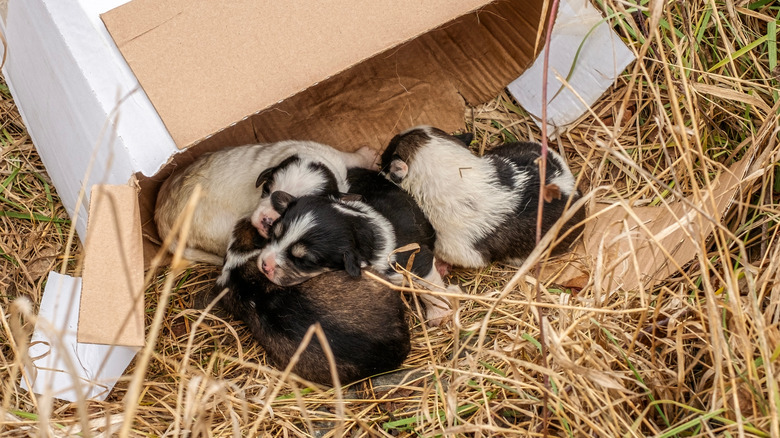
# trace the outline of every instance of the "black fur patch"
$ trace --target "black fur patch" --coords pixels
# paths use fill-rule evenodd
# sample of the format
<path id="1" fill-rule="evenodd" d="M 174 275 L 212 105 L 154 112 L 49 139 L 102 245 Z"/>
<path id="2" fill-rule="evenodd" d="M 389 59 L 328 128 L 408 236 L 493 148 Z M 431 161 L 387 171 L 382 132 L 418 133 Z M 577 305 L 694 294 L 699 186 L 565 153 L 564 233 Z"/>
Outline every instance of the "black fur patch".
<path id="1" fill-rule="evenodd" d="M 475 244 L 475 248 L 489 260 L 501 260 L 525 258 L 536 246 L 536 226 L 540 183 L 538 161 L 541 156 L 541 144 L 530 142 L 520 142 L 500 145 L 486 152 L 485 157 L 495 163 L 502 163 L 496 166 L 499 175 L 499 179 L 504 185 L 508 180 L 507 172 L 511 172 L 501 158 L 511 161 L 519 171 L 528 173 L 530 177 L 523 186 L 516 189 L 523 193 L 520 205 L 516 206 L 512 220 L 502 223 L 490 234 Z M 564 212 L 568 197 L 563 197 L 545 203 L 542 218 L 542 236 L 546 233 Z M 554 255 L 566 251 L 582 231 L 582 226 L 572 229 L 576 224 L 585 218 L 585 209 L 581 209 L 562 227 L 561 234 L 573 229 L 563 241 L 553 249 Z M 545 183 L 549 184 L 555 177 L 563 173 L 565 164 L 560 162 L 554 155 L 548 154 Z M 579 192 L 574 192 L 572 202 L 580 198 Z"/>
<path id="2" fill-rule="evenodd" d="M 384 245 L 383 238 L 364 217 L 356 214 L 348 214 L 342 210 L 360 211 L 330 198 L 315 196 L 304 196 L 290 201 L 279 220 L 272 226 L 270 242 L 274 243 L 284 239 L 286 233 L 290 232 L 292 223 L 303 221 L 306 216 L 313 216 L 315 224 L 304 231 L 298 240 L 291 242 L 284 249 L 287 260 L 288 270 L 293 269 L 300 274 L 320 272 L 324 268 L 331 270 L 347 270 L 352 276 L 359 276 L 361 264 L 370 262 L 377 250 Z M 309 257 L 297 258 L 292 253 L 292 247 L 299 243 L 305 245 Z M 283 232 L 275 232 L 281 228 Z"/>
<path id="3" fill-rule="evenodd" d="M 350 192 L 361 195 L 365 203 L 369 205 L 388 220 L 394 228 L 395 242 L 396 249 L 412 243 L 420 244 L 420 251 L 414 255 L 414 262 L 412 268 L 412 273 L 423 277 L 428 274 L 433 262 L 433 249 L 436 237 L 435 231 L 421 210 L 412 197 L 376 172 L 364 169 L 348 169 L 347 181 L 350 185 Z M 396 254 L 396 262 L 405 268 L 412 252 L 405 252 Z"/>

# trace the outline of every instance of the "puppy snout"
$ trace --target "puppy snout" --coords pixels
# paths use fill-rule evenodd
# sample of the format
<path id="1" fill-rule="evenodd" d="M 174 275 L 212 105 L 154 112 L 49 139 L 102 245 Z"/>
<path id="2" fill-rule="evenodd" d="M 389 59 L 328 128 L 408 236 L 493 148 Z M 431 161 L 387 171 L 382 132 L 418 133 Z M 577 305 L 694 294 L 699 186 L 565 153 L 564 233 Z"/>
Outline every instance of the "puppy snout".
<path id="1" fill-rule="evenodd" d="M 263 237 L 267 238 L 269 235 L 270 229 L 273 224 L 276 220 L 274 218 L 267 215 L 262 215 L 257 218 L 253 217 L 252 224 Z"/>
<path id="2" fill-rule="evenodd" d="M 275 210 L 271 210 L 261 212 L 259 211 L 252 216 L 252 225 L 257 229 L 261 236 L 262 236 L 268 239 L 271 227 L 274 223 L 280 216 Z"/>
<path id="3" fill-rule="evenodd" d="M 273 280 L 275 272 L 276 267 L 276 263 L 272 257 L 267 257 L 260 261 L 260 267 L 263 273 L 266 275 L 269 280 Z"/>

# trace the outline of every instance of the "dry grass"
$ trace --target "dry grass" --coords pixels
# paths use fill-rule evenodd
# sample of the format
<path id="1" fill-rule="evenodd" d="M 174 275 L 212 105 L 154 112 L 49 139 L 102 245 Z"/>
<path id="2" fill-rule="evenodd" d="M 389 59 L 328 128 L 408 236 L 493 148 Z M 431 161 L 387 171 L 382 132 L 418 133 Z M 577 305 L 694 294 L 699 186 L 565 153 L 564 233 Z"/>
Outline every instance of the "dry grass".
<path id="1" fill-rule="evenodd" d="M 169 302 L 160 303 L 167 271 L 155 277 L 146 294 L 150 322 L 161 305 L 165 318 L 147 368 L 132 366 L 106 402 L 75 404 L 32 397 L 17 387 L 22 360 L 8 324 L 17 316 L 13 301 L 23 295 L 38 304 L 46 272 L 53 269 L 73 273 L 74 266 L 62 259 L 69 223 L 6 90 L 0 90 L 1 205 L 0 276 L 2 310 L 0 370 L 0 436 L 107 435 L 107 424 L 121 425 L 133 374 L 143 373 L 130 435 L 296 436 L 329 432 L 336 436 L 541 435 L 541 395 L 548 392 L 552 436 L 780 436 L 780 360 L 780 247 L 777 243 L 780 189 L 778 170 L 779 109 L 776 34 L 780 7 L 768 1 L 649 2 L 636 11 L 628 3 L 606 0 L 601 5 L 640 58 L 578 124 L 551 145 L 565 152 L 586 187 L 608 186 L 604 197 L 638 206 L 689 197 L 700 201 L 718 172 L 757 146 L 756 177 L 739 191 L 732 207 L 711 236 L 696 236 L 697 257 L 670 277 L 644 289 L 615 292 L 597 289 L 594 282 L 579 290 L 545 284 L 541 297 L 549 355 L 547 367 L 542 366 L 533 284 L 524 278 L 497 303 L 497 298 L 517 269 L 499 265 L 480 271 L 455 271 L 454 276 L 470 294 L 461 304 L 457 325 L 432 330 L 413 324 L 413 349 L 403 368 L 409 372 L 401 383 L 386 385 L 378 378 L 338 391 L 307 386 L 266 366 L 263 354 L 240 324 L 210 316 L 199 325 L 200 312 L 191 309 L 192 296 L 210 286 L 216 270 L 201 266 L 188 267 L 174 279 Z M 539 132 L 528 115 L 503 95 L 474 110 L 473 126 L 482 148 L 505 140 L 539 138 Z"/>

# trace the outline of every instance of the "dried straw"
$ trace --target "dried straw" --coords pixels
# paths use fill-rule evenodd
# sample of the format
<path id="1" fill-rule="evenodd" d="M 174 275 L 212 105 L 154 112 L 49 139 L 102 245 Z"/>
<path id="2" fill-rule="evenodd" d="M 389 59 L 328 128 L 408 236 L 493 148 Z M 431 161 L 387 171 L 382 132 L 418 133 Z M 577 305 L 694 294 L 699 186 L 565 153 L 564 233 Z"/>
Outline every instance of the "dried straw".
<path id="1" fill-rule="evenodd" d="M 497 264 L 484 270 L 456 270 L 451 278 L 467 292 L 451 325 L 431 330 L 412 317 L 413 350 L 400 373 L 378 377 L 337 390 L 312 386 L 287 372 L 268 367 L 263 352 L 240 323 L 191 309 L 193 297 L 210 288 L 217 270 L 201 265 L 150 272 L 146 298 L 150 328 L 158 311 L 159 337 L 145 360 L 135 360 L 106 402 L 65 403 L 18 389 L 32 320 L 17 317 L 37 311 L 46 272 L 59 269 L 75 275 L 75 261 L 61 257 L 67 251 L 81 257 L 79 244 L 65 248 L 70 224 L 5 87 L 0 87 L 0 185 L 1 224 L 0 249 L 0 436 L 110 436 L 122 429 L 130 436 L 280 436 L 541 435 L 544 426 L 555 436 L 780 436 L 780 306 L 778 229 L 780 186 L 778 175 L 780 94 L 776 44 L 778 6 L 773 2 L 651 2 L 640 5 L 614 0 L 595 1 L 639 58 L 574 126 L 549 145 L 564 154 L 587 191 L 601 187 L 594 197 L 637 207 L 690 199 L 694 204 L 706 198 L 717 174 L 753 150 L 757 154 L 731 208 L 712 234 L 691 236 L 697 256 L 663 281 L 628 291 L 612 291 L 605 287 L 615 268 L 600 266 L 582 287 L 565 287 L 545 280 L 536 301 L 535 280 L 514 267 Z M 504 93 L 465 114 L 466 127 L 475 132 L 479 152 L 503 141 L 541 139 L 533 120 Z M 540 325 L 530 305 L 535 301 L 545 309 L 543 321 L 548 350 L 546 367 L 540 351 Z M 549 419 L 545 425 L 540 416 L 544 395 L 548 398 Z M 412 315 L 420 310 L 414 293 L 407 295 Z M 33 306 L 27 313 L 19 297 L 26 297 Z M 647 261 L 630 260 L 639 269 Z"/>

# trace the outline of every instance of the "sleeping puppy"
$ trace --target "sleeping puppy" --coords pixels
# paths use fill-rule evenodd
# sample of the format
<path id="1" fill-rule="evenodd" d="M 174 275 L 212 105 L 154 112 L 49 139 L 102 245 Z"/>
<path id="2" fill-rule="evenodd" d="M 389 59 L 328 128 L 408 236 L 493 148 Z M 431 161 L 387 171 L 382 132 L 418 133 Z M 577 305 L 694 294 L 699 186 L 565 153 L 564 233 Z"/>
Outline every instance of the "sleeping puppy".
<path id="1" fill-rule="evenodd" d="M 257 341 L 265 350 L 269 362 L 279 368 L 285 368 L 311 325 L 319 323 L 324 331 L 335 359 L 337 371 L 341 383 L 348 383 L 397 368 L 401 365 L 410 350 L 410 335 L 400 294 L 366 277 L 353 278 L 344 272 L 331 272 L 292 287 L 281 287 L 271 283 L 257 268 L 257 258 L 266 241 L 246 217 L 236 224 L 222 271 L 209 298 L 217 297 L 226 287 L 229 292 L 219 301 L 220 306 L 234 317 L 245 322 Z M 321 384 L 332 385 L 329 363 L 315 335 L 293 369 L 300 377 Z"/>
<path id="2" fill-rule="evenodd" d="M 190 233 L 184 255 L 188 260 L 205 262 L 218 265 L 222 263 L 229 241 L 233 225 L 241 218 L 252 214 L 252 221 L 261 233 L 267 234 L 268 228 L 276 217 L 267 213 L 269 195 L 273 190 L 282 189 L 301 195 L 334 193 L 347 190 L 346 176 L 347 168 L 354 167 L 374 168 L 375 152 L 365 147 L 353 153 L 341 152 L 329 146 L 309 141 L 283 141 L 278 143 L 250 145 L 226 149 L 202 155 L 192 164 L 174 172 L 163 184 L 158 193 L 155 211 L 155 218 L 160 238 L 164 239 L 169 234 L 174 222 L 184 209 L 196 185 L 200 185 L 202 189 L 200 200 L 194 214 Z M 174 241 L 169 249 L 173 252 L 176 245 Z"/>
<path id="3" fill-rule="evenodd" d="M 272 227 L 268 244 L 261 253 L 258 262 L 260 270 L 273 282 L 282 286 L 297 284 L 322 273 L 335 270 L 345 270 L 353 277 L 361 276 L 361 267 L 372 266 L 397 284 L 403 283 L 403 276 L 393 268 L 397 264 L 404 268 L 411 262 L 411 272 L 420 278 L 424 286 L 433 286 L 460 294 L 458 286 L 446 286 L 441 276 L 434 266 L 433 246 L 436 233 L 412 198 L 377 173 L 360 169 L 349 169 L 350 192 L 362 195 L 363 201 L 348 200 L 308 196 L 297 198 L 279 190 L 272 195 L 273 206 L 282 216 Z M 426 307 L 426 318 L 430 325 L 439 325 L 452 312 L 449 300 L 428 294 L 421 294 Z M 394 252 L 396 249 L 414 243 L 419 245 L 419 251 Z"/>
<path id="4" fill-rule="evenodd" d="M 446 262 L 469 268 L 483 267 L 495 261 L 520 264 L 534 248 L 539 188 L 539 173 L 537 161 L 541 153 L 541 145 L 534 143 L 509 143 L 493 148 L 482 157 L 475 156 L 461 140 L 435 128 L 424 126 L 411 129 L 394 137 L 382 155 L 382 168 L 387 178 L 397 184 L 417 201 L 438 234 L 435 246 L 435 255 Z M 553 151 L 549 151 L 545 184 L 548 195 L 545 200 L 542 222 L 542 232 L 546 233 L 561 216 L 570 197 L 574 201 L 580 198 L 573 175 L 561 157 Z M 581 225 L 567 235 L 553 252 L 560 252 L 566 249 L 581 232 Z M 563 227 L 561 234 L 565 233 L 584 219 L 584 209 L 580 209 Z"/>

